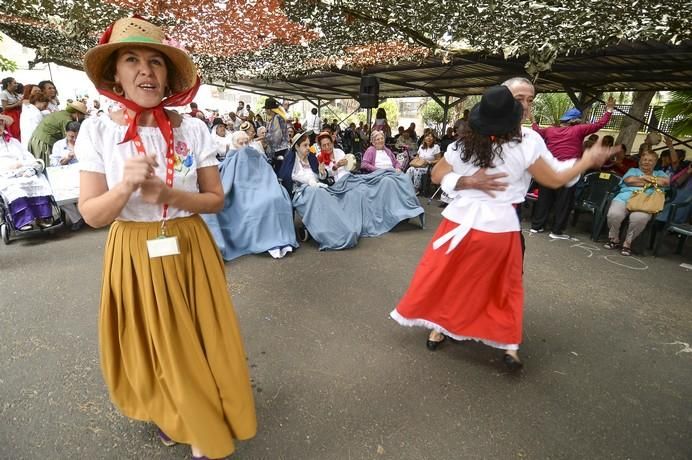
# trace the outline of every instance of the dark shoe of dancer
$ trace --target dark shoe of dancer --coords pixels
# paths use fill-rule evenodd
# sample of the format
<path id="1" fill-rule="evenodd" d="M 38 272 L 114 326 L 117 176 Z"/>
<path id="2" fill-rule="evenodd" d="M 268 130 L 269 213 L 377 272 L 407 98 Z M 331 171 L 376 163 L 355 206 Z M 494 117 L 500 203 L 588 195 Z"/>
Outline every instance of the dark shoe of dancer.
<path id="1" fill-rule="evenodd" d="M 426 347 L 431 351 L 435 351 L 441 343 L 445 341 L 446 336 L 436 331 L 431 331 L 426 343 Z"/>
<path id="2" fill-rule="evenodd" d="M 510 372 L 515 372 L 519 370 L 523 367 L 523 364 L 519 358 L 516 350 L 507 350 L 503 357 L 503 362 Z"/>

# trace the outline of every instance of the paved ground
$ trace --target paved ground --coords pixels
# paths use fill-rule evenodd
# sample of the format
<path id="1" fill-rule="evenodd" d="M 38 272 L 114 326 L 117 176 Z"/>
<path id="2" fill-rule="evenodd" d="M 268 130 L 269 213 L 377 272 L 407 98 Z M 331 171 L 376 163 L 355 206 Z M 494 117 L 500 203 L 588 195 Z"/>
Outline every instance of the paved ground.
<path id="1" fill-rule="evenodd" d="M 582 232 L 579 241 L 551 241 L 544 235 L 527 237 L 525 334 L 522 352 L 527 367 L 519 377 L 505 373 L 494 350 L 472 343 L 447 345 L 433 354 L 424 348 L 425 331 L 397 326 L 387 315 L 404 291 L 423 249 L 439 220 L 439 208 L 430 207 L 427 231 L 405 223 L 381 238 L 363 240 L 355 250 L 320 254 L 311 243 L 284 260 L 275 261 L 266 256 L 248 256 L 227 265 L 229 283 L 246 341 L 255 387 L 260 430 L 256 439 L 240 444 L 235 459 L 365 459 L 666 458 L 692 458 L 692 347 L 692 272 L 678 266 L 692 261 L 692 245 L 680 256 L 624 258 L 593 246 Z M 185 447 L 164 448 L 158 444 L 151 426 L 122 418 L 110 405 L 99 370 L 96 332 L 97 310 L 104 231 L 85 231 L 42 240 L 18 241 L 0 249 L 0 459 L 109 459 L 188 458 Z"/>

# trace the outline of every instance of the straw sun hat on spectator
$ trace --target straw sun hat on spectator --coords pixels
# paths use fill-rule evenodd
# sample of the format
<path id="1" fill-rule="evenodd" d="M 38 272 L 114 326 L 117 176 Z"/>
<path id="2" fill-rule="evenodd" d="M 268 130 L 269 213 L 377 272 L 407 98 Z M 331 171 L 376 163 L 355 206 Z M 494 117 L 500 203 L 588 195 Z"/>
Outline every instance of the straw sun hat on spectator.
<path id="1" fill-rule="evenodd" d="M 300 139 L 304 137 L 309 138 L 309 136 L 313 134 L 313 130 L 309 130 L 301 133 L 296 133 L 293 137 L 291 141 L 290 148 L 294 149 L 296 145 L 300 140 Z"/>
<path id="2" fill-rule="evenodd" d="M 72 102 L 67 104 L 67 111 L 70 112 L 79 112 L 85 115 L 89 114 L 88 113 L 88 110 L 85 104 L 81 102 L 77 101 L 78 102 Z"/>
<path id="3" fill-rule="evenodd" d="M 325 138 L 326 138 L 333 142 L 332 134 L 326 131 L 321 131 L 316 138 L 316 142 L 319 144 L 322 139 Z"/>
<path id="4" fill-rule="evenodd" d="M 156 50 L 166 56 L 169 61 L 168 78 L 170 89 L 173 93 L 183 92 L 193 87 L 197 79 L 197 69 L 188 54 L 177 42 L 167 39 L 165 33 L 161 28 L 141 19 L 135 18 L 123 18 L 113 23 L 104 33 L 98 45 L 88 51 L 84 58 L 84 67 L 87 75 L 96 87 L 111 91 L 113 82 L 108 80 L 113 77 L 105 73 L 111 70 L 108 65 L 112 55 L 120 49 L 140 46 Z"/>

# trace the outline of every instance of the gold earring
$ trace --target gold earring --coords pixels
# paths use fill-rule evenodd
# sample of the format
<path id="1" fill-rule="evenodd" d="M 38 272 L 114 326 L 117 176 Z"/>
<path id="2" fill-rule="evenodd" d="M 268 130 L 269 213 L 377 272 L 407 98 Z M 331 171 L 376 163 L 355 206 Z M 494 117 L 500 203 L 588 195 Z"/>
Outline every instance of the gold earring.
<path id="1" fill-rule="evenodd" d="M 116 83 L 112 88 L 113 92 L 117 95 L 119 96 L 123 96 L 124 95 L 124 91 L 121 85 Z"/>

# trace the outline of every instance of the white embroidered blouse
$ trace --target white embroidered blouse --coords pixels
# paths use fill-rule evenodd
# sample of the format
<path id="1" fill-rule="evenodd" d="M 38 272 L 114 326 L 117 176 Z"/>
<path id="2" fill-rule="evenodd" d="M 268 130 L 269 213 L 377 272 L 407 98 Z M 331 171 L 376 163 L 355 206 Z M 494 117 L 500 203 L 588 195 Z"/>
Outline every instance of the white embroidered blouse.
<path id="1" fill-rule="evenodd" d="M 132 141 L 120 145 L 128 127 L 113 122 L 108 116 L 88 118 L 82 123 L 75 147 L 75 152 L 79 161 L 80 170 L 105 174 L 109 189 L 122 181 L 125 162 L 128 158 L 139 155 Z M 198 193 L 197 169 L 219 165 L 216 157 L 217 147 L 213 141 L 206 125 L 199 119 L 183 117 L 181 125 L 173 129 L 175 162 L 173 188 Z M 141 198 L 139 191 L 135 191 L 131 196 L 117 220 L 150 222 L 162 220 L 162 205 L 145 203 Z M 158 164 L 156 175 L 165 181 L 166 175 L 166 142 L 158 127 L 139 127 L 138 131 L 147 154 L 155 154 Z M 168 213 L 169 219 L 190 216 L 190 212 L 170 207 Z"/>

